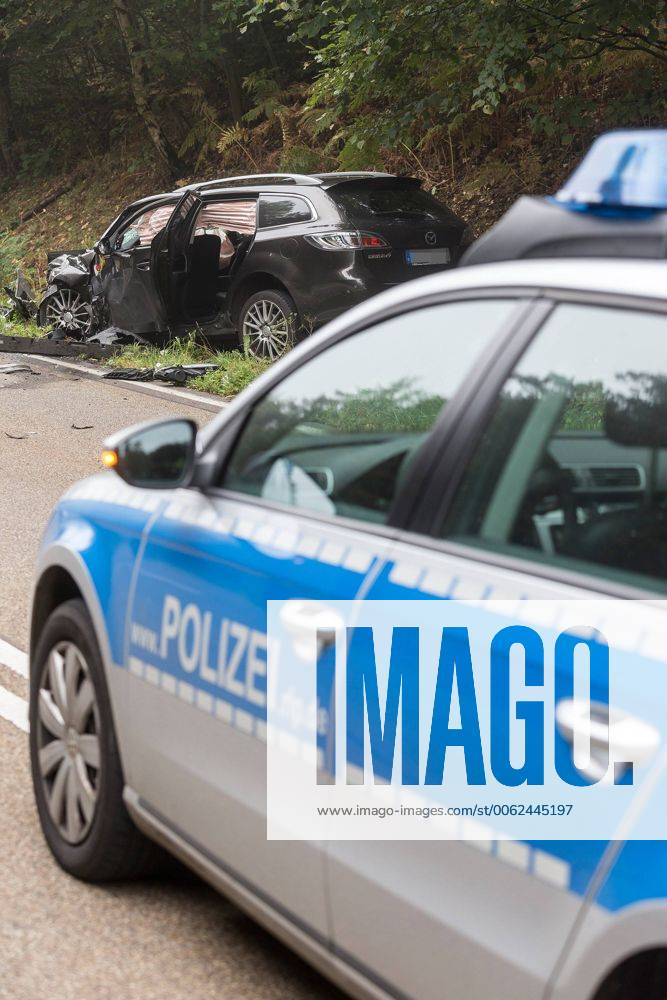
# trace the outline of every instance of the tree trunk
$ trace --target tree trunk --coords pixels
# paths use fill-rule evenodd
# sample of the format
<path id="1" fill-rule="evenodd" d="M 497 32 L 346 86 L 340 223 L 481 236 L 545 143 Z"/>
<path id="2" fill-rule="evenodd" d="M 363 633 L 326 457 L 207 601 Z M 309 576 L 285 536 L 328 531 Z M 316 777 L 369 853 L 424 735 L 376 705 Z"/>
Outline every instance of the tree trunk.
<path id="1" fill-rule="evenodd" d="M 132 7 L 132 0 L 111 0 L 119 28 L 128 56 L 131 74 L 132 90 L 137 111 L 145 126 L 159 158 L 173 181 L 182 176 L 184 169 L 176 151 L 163 131 L 151 106 L 149 96 L 149 82 L 150 76 L 145 46 L 142 40 L 136 15 Z"/>
<path id="2" fill-rule="evenodd" d="M 243 93 L 236 59 L 231 53 L 228 47 L 223 56 L 223 68 L 225 73 L 229 103 L 232 118 L 235 124 L 240 123 L 243 115 Z"/>
<path id="3" fill-rule="evenodd" d="M 5 60 L 0 60 L 0 156 L 6 172 L 11 176 L 16 170 L 16 159 L 13 149 L 13 117 L 9 70 L 9 63 Z"/>
<path id="4" fill-rule="evenodd" d="M 259 19 L 256 23 L 261 40 L 266 50 L 269 61 L 274 73 L 276 80 L 280 82 L 282 78 L 281 71 L 272 46 L 260 20 Z"/>

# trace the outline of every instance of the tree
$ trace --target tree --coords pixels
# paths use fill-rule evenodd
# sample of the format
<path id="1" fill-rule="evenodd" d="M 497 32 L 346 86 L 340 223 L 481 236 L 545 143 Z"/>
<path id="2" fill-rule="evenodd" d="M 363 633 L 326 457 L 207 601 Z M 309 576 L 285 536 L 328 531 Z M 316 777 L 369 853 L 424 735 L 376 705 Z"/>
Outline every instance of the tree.
<path id="1" fill-rule="evenodd" d="M 11 174 L 15 171 L 17 163 L 13 147 L 14 134 L 13 123 L 13 112 L 10 79 L 10 64 L 6 58 L 0 56 L 0 154 L 6 173 Z"/>
<path id="2" fill-rule="evenodd" d="M 179 157 L 160 124 L 151 104 L 150 97 L 150 71 L 145 40 L 139 27 L 138 19 L 133 6 L 133 0 L 113 0 L 113 7 L 122 39 L 126 50 L 130 66 L 132 91 L 137 111 L 146 128 L 159 160 L 164 166 L 171 179 L 175 180 L 183 174 L 184 167 Z"/>

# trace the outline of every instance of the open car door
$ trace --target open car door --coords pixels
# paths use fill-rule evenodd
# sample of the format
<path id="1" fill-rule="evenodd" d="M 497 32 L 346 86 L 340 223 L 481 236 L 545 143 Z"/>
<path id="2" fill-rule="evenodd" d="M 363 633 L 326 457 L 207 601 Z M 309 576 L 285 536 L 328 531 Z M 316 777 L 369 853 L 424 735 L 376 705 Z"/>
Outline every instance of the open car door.
<path id="1" fill-rule="evenodd" d="M 151 246 L 151 270 L 157 294 L 165 311 L 167 324 L 177 322 L 182 318 L 181 314 L 182 310 L 180 288 L 187 279 L 188 261 L 188 248 L 196 218 L 203 204 L 202 200 L 195 192 L 187 190 L 176 205 L 167 226 L 154 237 Z"/>

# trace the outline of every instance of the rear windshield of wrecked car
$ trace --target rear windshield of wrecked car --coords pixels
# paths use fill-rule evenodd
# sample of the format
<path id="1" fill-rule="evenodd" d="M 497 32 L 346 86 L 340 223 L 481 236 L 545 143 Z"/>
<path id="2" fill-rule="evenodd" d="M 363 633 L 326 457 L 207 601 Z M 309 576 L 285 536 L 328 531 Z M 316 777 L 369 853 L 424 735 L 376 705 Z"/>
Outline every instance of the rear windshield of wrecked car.
<path id="1" fill-rule="evenodd" d="M 447 208 L 436 200 L 432 195 L 415 186 L 394 186 L 390 187 L 370 185 L 342 185 L 329 191 L 334 200 L 342 207 L 349 216 L 406 216 L 441 220 L 448 212 Z"/>

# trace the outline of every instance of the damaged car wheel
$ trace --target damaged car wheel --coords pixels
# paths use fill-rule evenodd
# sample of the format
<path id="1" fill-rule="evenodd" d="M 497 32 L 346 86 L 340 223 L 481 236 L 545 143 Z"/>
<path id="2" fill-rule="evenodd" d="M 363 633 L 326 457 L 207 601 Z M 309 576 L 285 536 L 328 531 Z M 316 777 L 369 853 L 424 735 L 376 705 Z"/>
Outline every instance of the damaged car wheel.
<path id="1" fill-rule="evenodd" d="M 92 308 L 91 303 L 83 298 L 81 294 L 72 289 L 63 288 L 55 291 L 46 296 L 40 304 L 39 315 L 40 326 L 50 326 L 66 334 L 82 337 L 86 337 L 90 333 L 92 325 Z"/>
<path id="2" fill-rule="evenodd" d="M 244 351 L 255 357 L 274 360 L 283 355 L 292 345 L 297 324 L 297 314 L 295 305 L 291 298 L 281 291 L 268 290 L 253 295 L 246 301 L 241 310 L 239 321 Z"/>

